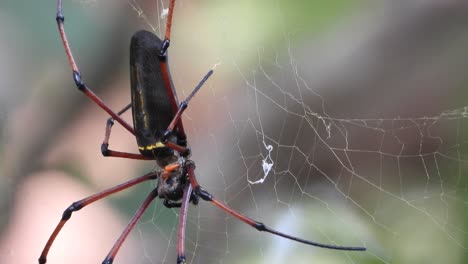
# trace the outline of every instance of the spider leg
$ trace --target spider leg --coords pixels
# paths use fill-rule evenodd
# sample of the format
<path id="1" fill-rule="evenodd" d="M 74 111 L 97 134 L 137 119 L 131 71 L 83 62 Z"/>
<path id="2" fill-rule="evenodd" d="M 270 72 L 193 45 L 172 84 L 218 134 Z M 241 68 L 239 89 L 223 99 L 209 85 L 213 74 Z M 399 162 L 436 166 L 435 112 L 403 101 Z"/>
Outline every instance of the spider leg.
<path id="1" fill-rule="evenodd" d="M 175 0 L 171 0 L 169 4 L 167 20 L 166 25 L 165 38 L 163 41 L 160 52 L 160 57 L 162 57 L 166 55 L 166 52 L 169 47 L 170 43 L 170 37 L 171 33 L 172 23 L 173 12 L 175 4 Z"/>
<path id="2" fill-rule="evenodd" d="M 183 156 L 187 157 L 190 153 L 189 149 L 185 147 L 186 143 L 186 136 L 181 125 L 181 117 L 183 113 L 187 108 L 190 101 L 214 72 L 213 70 L 210 70 L 202 79 L 193 90 L 185 100 L 181 102 L 175 115 L 164 134 L 160 139 L 162 143 L 171 148 L 179 152 Z M 176 124 L 178 128 L 178 134 L 177 136 L 178 140 L 178 144 L 171 143 L 167 139 L 173 132 Z M 179 145 L 180 144 L 184 146 Z"/>
<path id="3" fill-rule="evenodd" d="M 180 156 L 186 157 L 190 155 L 190 150 L 186 147 L 187 143 L 186 135 L 181 118 L 182 113 L 184 112 L 188 105 L 188 103 L 195 94 L 212 74 L 214 70 L 210 70 L 195 88 L 185 101 L 177 105 L 177 100 L 174 92 L 173 85 L 171 80 L 167 62 L 167 51 L 170 45 L 170 37 L 171 33 L 173 12 L 175 7 L 175 0 L 170 0 L 166 25 L 165 37 L 161 45 L 159 53 L 159 58 L 160 66 L 166 91 L 169 96 L 172 109 L 176 113 L 169 126 L 161 138 L 160 141 L 168 147 L 176 151 L 182 155 Z M 173 133 L 173 129 L 177 126 L 177 143 L 174 143 L 167 140 L 169 136 Z"/>
<path id="4" fill-rule="evenodd" d="M 175 0 L 170 0 L 169 5 L 167 18 L 166 23 L 165 37 L 161 44 L 159 52 L 159 58 L 160 66 L 163 78 L 164 85 L 165 85 L 167 94 L 169 95 L 171 106 L 174 112 L 178 111 L 179 106 L 178 105 L 176 96 L 174 92 L 173 84 L 171 79 L 169 70 L 167 62 L 167 51 L 170 45 L 171 32 L 172 24 L 172 19 L 175 6 Z M 186 135 L 183 126 L 182 122 L 179 117 L 176 121 L 178 129 L 177 136 L 178 140 L 177 144 L 169 143 L 167 146 L 181 153 L 186 153 L 188 157 L 189 151 L 185 147 L 187 143 L 186 139 Z M 166 140 L 170 134 L 164 137 Z M 165 142 L 162 139 L 161 142 Z"/>
<path id="5" fill-rule="evenodd" d="M 107 119 L 106 125 L 105 136 L 103 141 L 101 145 L 101 152 L 103 156 L 110 157 L 117 157 L 130 159 L 147 160 L 152 160 L 154 159 L 150 158 L 144 156 L 140 154 L 130 153 L 117 151 L 109 149 L 109 143 L 112 126 L 114 125 L 114 120 L 112 117 Z M 130 103 L 116 114 L 119 116 L 124 113 L 129 109 L 130 109 L 132 105 Z"/>
<path id="6" fill-rule="evenodd" d="M 287 239 L 310 245 L 318 247 L 337 250 L 356 251 L 364 251 L 367 249 L 363 247 L 355 247 L 343 246 L 331 245 L 319 243 L 304 239 L 280 232 L 269 227 L 262 223 L 245 216 L 230 208 L 214 198 L 211 194 L 202 188 L 198 183 L 195 176 L 194 172 L 195 166 L 193 162 L 189 161 L 188 160 L 187 165 L 188 174 L 190 182 L 194 189 L 194 193 L 202 199 L 206 201 L 210 202 L 219 208 L 233 216 L 239 220 L 245 223 L 259 231 L 267 232 Z"/>
<path id="7" fill-rule="evenodd" d="M 59 32 L 71 69 L 72 69 L 74 82 L 78 89 L 105 111 L 114 119 L 119 123 L 132 134 L 135 135 L 134 129 L 124 120 L 116 113 L 109 108 L 84 82 L 81 75 L 78 67 L 73 56 L 64 28 L 64 17 L 62 11 L 62 0 L 57 0 L 57 9 L 56 20 Z"/>
<path id="8" fill-rule="evenodd" d="M 114 187 L 108 189 L 73 203 L 63 212 L 62 217 L 60 221 L 49 238 L 40 256 L 39 260 L 39 264 L 43 264 L 46 263 L 48 253 L 55 239 L 63 227 L 66 223 L 71 217 L 73 212 L 77 211 L 90 204 L 97 201 L 102 199 L 110 195 L 129 188 L 135 185 L 145 181 L 155 179 L 159 176 L 160 172 L 152 172 L 147 174 L 118 185 Z"/>
<path id="9" fill-rule="evenodd" d="M 188 206 L 191 200 L 192 192 L 192 188 L 191 184 L 187 184 L 184 190 L 179 216 L 178 232 L 177 243 L 177 250 L 178 254 L 177 259 L 177 264 L 180 264 L 185 263 L 186 259 L 185 254 L 185 231 L 187 216 Z"/>
<path id="10" fill-rule="evenodd" d="M 151 203 L 158 195 L 157 188 L 155 188 L 146 198 L 142 204 L 138 209 L 116 242 L 102 263 L 103 264 L 111 264 L 115 258 L 121 246 L 124 242 L 130 232 L 134 227 L 148 207 Z"/>

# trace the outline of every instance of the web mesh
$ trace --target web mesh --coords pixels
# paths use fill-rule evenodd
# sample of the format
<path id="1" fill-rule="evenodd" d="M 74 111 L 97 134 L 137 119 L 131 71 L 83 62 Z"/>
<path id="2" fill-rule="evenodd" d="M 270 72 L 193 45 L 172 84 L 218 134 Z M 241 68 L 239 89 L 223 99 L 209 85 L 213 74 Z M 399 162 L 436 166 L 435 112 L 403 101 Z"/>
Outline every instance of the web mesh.
<path id="1" fill-rule="evenodd" d="M 320 31 L 310 27 L 309 12 L 294 12 L 281 2 L 253 5 L 243 1 L 230 3 L 178 1 L 176 5 L 171 51 L 171 70 L 180 100 L 185 98 L 200 78 L 210 69 L 219 64 L 215 74 L 194 99 L 184 117 L 200 184 L 227 205 L 280 231 L 327 244 L 368 247 L 366 252 L 342 252 L 313 248 L 258 232 L 205 202 L 189 209 L 186 240 L 186 253 L 188 263 L 359 263 L 454 263 L 462 263 L 466 250 L 466 205 L 467 197 L 465 144 L 468 107 L 456 105 L 456 99 L 437 98 L 449 90 L 451 98 L 458 97 L 453 90 L 439 85 L 463 85 L 462 77 L 450 74 L 450 81 L 437 83 L 438 75 L 427 77 L 441 69 L 429 63 L 443 61 L 442 65 L 454 67 L 442 54 L 425 56 L 435 49 L 424 48 L 419 53 L 425 60 L 398 61 L 382 66 L 372 44 L 365 44 L 362 31 L 350 34 L 361 40 L 342 44 L 351 37 L 343 31 L 340 38 L 321 32 L 326 41 L 307 35 Z M 139 263 L 175 263 L 176 255 L 178 209 L 169 210 L 158 201 L 147 213 L 137 227 Z M 159 35 L 163 35 L 167 4 L 163 1 L 146 2 L 137 0 L 128 0 L 128 6 L 143 26 Z M 334 4 L 304 4 L 304 8 L 314 8 L 315 21 L 323 23 L 328 19 L 317 17 L 323 10 L 328 11 L 332 21 L 340 11 L 347 15 L 358 13 L 355 6 L 332 1 Z M 403 55 L 388 53 L 389 57 L 399 57 L 415 51 L 406 47 L 396 50 Z M 377 35 L 377 42 L 385 48 L 388 40 Z M 421 66 L 420 71 L 410 71 L 413 65 Z M 376 31 L 379 26 L 371 25 L 366 30 Z M 354 65 L 360 55 L 362 64 Z M 432 86 L 428 91 L 421 86 Z M 353 25 L 362 25 L 359 19 Z M 372 53 L 364 56 L 362 50 Z M 290 20 L 297 13 L 298 19 Z M 399 28 L 394 24 L 389 29 Z"/>

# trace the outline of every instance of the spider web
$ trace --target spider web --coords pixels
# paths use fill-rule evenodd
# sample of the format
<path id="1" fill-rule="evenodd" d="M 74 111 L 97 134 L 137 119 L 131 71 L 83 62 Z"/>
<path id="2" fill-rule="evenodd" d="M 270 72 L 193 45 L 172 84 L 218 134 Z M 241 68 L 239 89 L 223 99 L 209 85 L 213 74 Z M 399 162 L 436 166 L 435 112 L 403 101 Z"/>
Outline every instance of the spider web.
<path id="1" fill-rule="evenodd" d="M 467 201 L 466 164 L 466 147 L 468 107 L 438 96 L 450 90 L 451 98 L 458 97 L 452 88 L 441 85 L 458 86 L 462 81 L 430 83 L 442 66 L 424 66 L 417 72 L 410 67 L 428 65 L 411 61 L 380 68 L 377 54 L 362 55 L 364 51 L 374 52 L 373 46 L 365 47 L 363 32 L 347 33 L 364 20 L 351 18 L 352 26 L 336 25 L 345 29 L 338 37 L 310 27 L 309 12 L 298 13 L 298 21 L 290 21 L 292 10 L 285 10 L 281 1 L 256 5 L 243 1 L 230 3 L 177 1 L 170 52 L 172 76 L 180 99 L 185 98 L 205 72 L 220 63 L 214 74 L 191 103 L 184 119 L 197 168 L 196 172 L 201 185 L 230 207 L 277 230 L 321 243 L 368 247 L 366 252 L 342 252 L 313 248 L 258 232 L 207 203 L 189 209 L 185 246 L 188 263 L 340 263 L 462 263 L 467 249 L 466 205 Z M 138 238 L 137 263 L 175 263 L 176 255 L 178 209 L 168 210 L 158 201 L 149 210 L 133 232 Z M 129 0 L 128 7 L 140 25 L 162 37 L 164 31 L 167 3 L 163 1 L 145 1 Z M 335 1 L 353 14 L 361 14 L 355 7 Z M 367 27 L 367 31 L 378 31 L 376 25 Z M 361 60 L 366 66 L 350 64 Z M 327 18 L 313 20 L 324 24 Z M 428 62 L 443 61 L 442 56 Z M 309 8 L 318 8 L 321 4 L 312 4 Z M 426 90 L 420 86 L 430 85 L 432 89 Z M 422 58 L 433 50 L 427 48 Z M 446 60 L 443 65 L 455 65 Z M 271 31 L 281 32 L 273 37 Z M 322 39 L 307 34 L 318 34 Z M 377 74 L 384 69 L 386 74 Z"/>

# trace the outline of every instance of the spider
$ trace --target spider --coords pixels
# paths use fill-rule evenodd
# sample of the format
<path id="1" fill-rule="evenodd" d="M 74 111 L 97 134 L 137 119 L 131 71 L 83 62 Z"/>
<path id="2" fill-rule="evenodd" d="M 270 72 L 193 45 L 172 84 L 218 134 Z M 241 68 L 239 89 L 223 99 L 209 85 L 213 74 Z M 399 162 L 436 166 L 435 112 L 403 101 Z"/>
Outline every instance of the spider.
<path id="1" fill-rule="evenodd" d="M 267 232 L 288 239 L 313 246 L 337 250 L 360 251 L 367 250 L 363 247 L 352 247 L 323 244 L 304 239 L 277 231 L 234 210 L 223 204 L 207 191 L 200 186 L 195 175 L 195 164 L 190 158 L 190 150 L 187 146 L 187 139 L 181 119 L 182 114 L 188 108 L 188 103 L 213 73 L 213 69 L 208 72 L 185 100 L 178 104 L 176 93 L 170 75 L 167 60 L 167 51 L 170 45 L 171 23 L 176 0 L 170 0 L 169 5 L 164 39 L 162 40 L 152 33 L 147 31 L 138 31 L 132 37 L 130 47 L 131 89 L 131 103 L 118 112 L 111 110 L 84 82 L 71 51 L 64 28 L 64 17 L 62 11 L 62 0 L 57 0 L 57 8 L 56 19 L 58 29 L 73 75 L 73 79 L 78 89 L 112 117 L 107 120 L 104 140 L 101 146 L 103 156 L 145 160 L 154 160 L 163 170 L 154 171 L 95 194 L 73 203 L 64 211 L 60 221 L 49 238 L 39 258 L 39 264 L 46 263 L 49 251 L 58 234 L 74 212 L 110 195 L 146 181 L 153 180 L 157 181 L 156 187 L 152 190 L 138 209 L 102 263 L 112 264 L 120 248 L 130 232 L 134 227 L 152 201 L 158 197 L 163 200 L 163 204 L 168 208 L 180 207 L 177 247 L 177 263 L 185 263 L 186 259 L 184 251 L 185 229 L 188 207 L 190 203 L 197 205 L 200 199 L 211 203 L 234 217 L 259 231 Z M 115 120 L 136 137 L 140 154 L 117 151 L 109 149 L 109 138 Z M 132 108 L 133 127 L 119 116 Z"/>

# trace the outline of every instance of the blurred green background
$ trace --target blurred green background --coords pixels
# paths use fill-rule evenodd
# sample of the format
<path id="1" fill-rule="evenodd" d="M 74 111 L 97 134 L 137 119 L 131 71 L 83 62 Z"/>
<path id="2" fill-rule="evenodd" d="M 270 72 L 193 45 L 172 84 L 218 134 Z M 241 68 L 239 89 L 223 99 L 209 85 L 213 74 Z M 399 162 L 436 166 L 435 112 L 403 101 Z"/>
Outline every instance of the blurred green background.
<path id="1" fill-rule="evenodd" d="M 197 1 L 177 0 L 170 52 L 171 73 L 180 99 L 184 99 L 205 73 L 216 65 L 215 73 L 191 103 L 184 117 L 199 181 L 209 191 L 233 208 L 278 230 L 323 243 L 367 247 L 367 252 L 342 252 L 309 247 L 257 232 L 206 203 L 190 208 L 186 243 L 188 263 L 467 263 L 467 132 L 468 5 L 462 1 L 285 1 Z M 56 1 L 21 1 L 5 0 L 0 3 L 0 195 L 0 263 L 34 263 L 65 208 L 72 202 L 158 168 L 153 162 L 130 161 L 101 157 L 100 150 L 107 116 L 75 88 L 55 21 Z M 114 109 L 119 110 L 129 102 L 128 53 L 129 39 L 135 30 L 146 29 L 163 36 L 165 21 L 161 14 L 168 1 L 144 0 L 73 0 L 64 2 L 65 27 L 73 53 L 86 83 Z M 50 250 L 48 263 L 100 263 L 153 184 L 143 184 L 76 212 Z M 178 210 L 168 210 L 158 200 L 148 211 L 121 249 L 114 263 L 175 263 Z M 112 149 L 136 152 L 135 140 L 116 124 L 111 139 Z M 274 165 L 262 184 L 248 184 L 264 177 L 263 160 Z"/>

